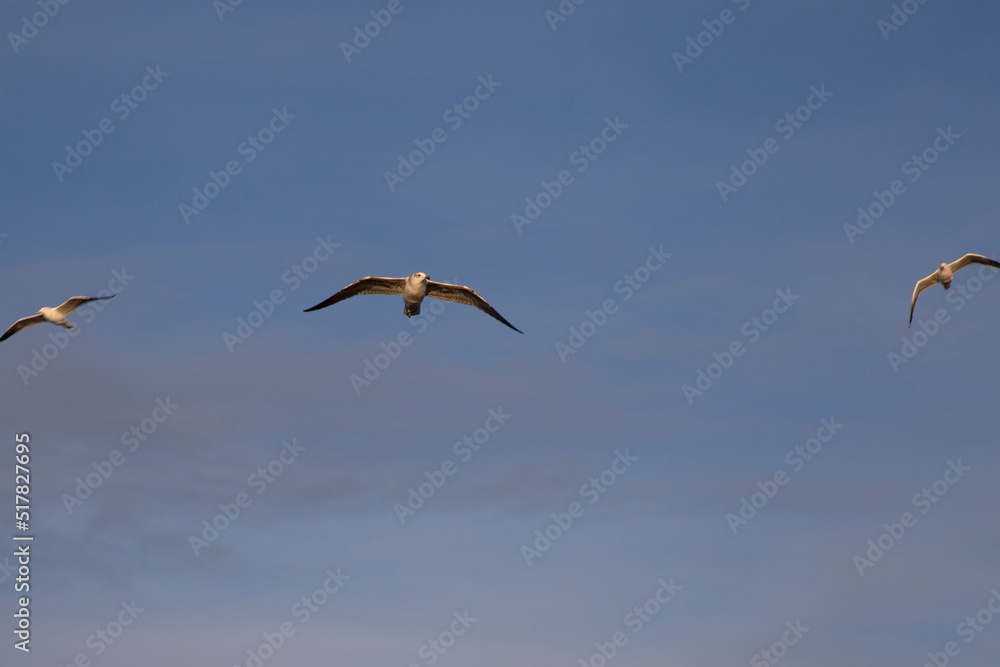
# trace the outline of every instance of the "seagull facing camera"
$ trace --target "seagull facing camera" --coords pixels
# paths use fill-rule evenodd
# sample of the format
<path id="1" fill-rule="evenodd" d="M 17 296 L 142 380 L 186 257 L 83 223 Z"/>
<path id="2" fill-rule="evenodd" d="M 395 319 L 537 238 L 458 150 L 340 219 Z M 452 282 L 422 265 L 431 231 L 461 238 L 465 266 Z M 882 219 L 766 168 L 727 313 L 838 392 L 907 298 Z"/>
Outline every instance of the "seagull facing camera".
<path id="1" fill-rule="evenodd" d="M 1000 263 L 984 256 L 970 253 L 949 264 L 941 263 L 935 272 L 923 279 L 917 282 L 912 296 L 909 326 L 911 326 L 916 302 L 921 292 L 937 283 L 941 283 L 945 290 L 949 289 L 955 273 L 970 264 L 980 264 L 1000 269 Z"/>
<path id="2" fill-rule="evenodd" d="M 367 294 L 402 295 L 404 302 L 404 313 L 408 318 L 419 314 L 421 302 L 427 297 L 473 306 L 484 312 L 519 333 L 523 333 L 506 320 L 480 296 L 469 287 L 432 281 L 424 272 L 417 272 L 406 278 L 365 277 L 349 285 L 324 301 L 304 311 L 308 312 L 324 308 L 354 296 Z"/>

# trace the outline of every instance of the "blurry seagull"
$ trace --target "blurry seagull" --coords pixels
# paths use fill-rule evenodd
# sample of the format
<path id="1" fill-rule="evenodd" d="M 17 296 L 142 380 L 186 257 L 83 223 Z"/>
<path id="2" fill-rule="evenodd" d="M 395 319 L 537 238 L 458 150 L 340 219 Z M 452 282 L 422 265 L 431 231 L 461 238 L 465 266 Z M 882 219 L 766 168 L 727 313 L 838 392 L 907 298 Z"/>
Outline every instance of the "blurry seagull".
<path id="1" fill-rule="evenodd" d="M 308 312 L 321 309 L 357 295 L 373 294 L 390 295 L 403 295 L 404 303 L 404 314 L 408 317 L 419 314 L 421 301 L 427 297 L 473 306 L 518 332 L 523 333 L 506 320 L 480 296 L 469 287 L 431 281 L 425 273 L 417 272 L 407 278 L 365 277 L 349 285 L 324 301 L 304 311 Z"/>
<path id="2" fill-rule="evenodd" d="M 65 320 L 66 316 L 88 302 L 113 298 L 114 295 L 103 297 L 90 297 L 78 296 L 69 299 L 59 306 L 55 308 L 44 307 L 38 310 L 36 315 L 23 318 L 17 321 L 0 337 L 0 341 L 5 340 L 23 329 L 40 324 L 46 321 L 70 329 L 75 326 Z"/>
<path id="3" fill-rule="evenodd" d="M 954 274 L 959 270 L 971 264 L 982 264 L 1000 269 L 1000 263 L 982 255 L 972 254 L 966 254 L 961 258 L 949 264 L 941 263 L 938 269 L 932 274 L 917 282 L 912 296 L 910 318 L 908 327 L 912 325 L 913 312 L 919 295 L 924 290 L 940 282 L 945 290 L 949 290 Z"/>

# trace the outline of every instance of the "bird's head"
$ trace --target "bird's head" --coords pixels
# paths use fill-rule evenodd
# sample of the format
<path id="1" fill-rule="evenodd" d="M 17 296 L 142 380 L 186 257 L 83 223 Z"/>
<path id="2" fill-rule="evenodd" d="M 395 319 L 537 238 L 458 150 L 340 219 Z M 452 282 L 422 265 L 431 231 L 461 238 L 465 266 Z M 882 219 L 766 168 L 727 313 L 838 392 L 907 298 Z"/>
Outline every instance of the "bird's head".
<path id="1" fill-rule="evenodd" d="M 429 280 L 429 276 L 422 272 L 417 272 L 411 275 L 411 281 L 421 283 L 423 283 Z"/>
<path id="2" fill-rule="evenodd" d="M 947 266 L 947 264 L 945 263 L 941 263 L 939 266 L 939 270 L 944 270 Z"/>

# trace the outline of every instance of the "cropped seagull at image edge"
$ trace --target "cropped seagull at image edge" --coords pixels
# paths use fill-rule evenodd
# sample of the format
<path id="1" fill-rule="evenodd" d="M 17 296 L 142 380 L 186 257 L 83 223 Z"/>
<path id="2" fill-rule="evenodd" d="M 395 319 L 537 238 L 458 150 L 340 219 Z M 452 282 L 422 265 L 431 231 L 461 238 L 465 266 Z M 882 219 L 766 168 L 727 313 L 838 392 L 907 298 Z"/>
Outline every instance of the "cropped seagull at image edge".
<path id="1" fill-rule="evenodd" d="M 935 272 L 923 279 L 917 282 L 912 296 L 909 326 L 911 326 L 916 302 L 921 292 L 939 282 L 943 285 L 945 291 L 949 289 L 955 273 L 970 264 L 981 264 L 1000 269 L 1000 263 L 984 256 L 970 253 L 949 264 L 941 263 Z"/>
<path id="2" fill-rule="evenodd" d="M 419 314 L 421 301 L 427 297 L 473 306 L 484 312 L 519 333 L 523 333 L 506 320 L 476 292 L 465 286 L 431 281 L 425 273 L 417 272 L 406 278 L 372 277 L 365 277 L 349 285 L 324 301 L 304 311 L 308 312 L 321 309 L 357 295 L 373 294 L 386 295 L 403 295 L 404 303 L 404 314 L 408 317 Z"/>
<path id="3" fill-rule="evenodd" d="M 66 321 L 66 316 L 90 301 L 111 299 L 114 295 L 104 297 L 90 297 L 78 296 L 69 299 L 59 306 L 54 308 L 44 307 L 38 310 L 36 315 L 26 317 L 17 321 L 0 337 L 0 341 L 5 340 L 23 329 L 40 324 L 46 321 L 70 329 L 75 325 Z"/>

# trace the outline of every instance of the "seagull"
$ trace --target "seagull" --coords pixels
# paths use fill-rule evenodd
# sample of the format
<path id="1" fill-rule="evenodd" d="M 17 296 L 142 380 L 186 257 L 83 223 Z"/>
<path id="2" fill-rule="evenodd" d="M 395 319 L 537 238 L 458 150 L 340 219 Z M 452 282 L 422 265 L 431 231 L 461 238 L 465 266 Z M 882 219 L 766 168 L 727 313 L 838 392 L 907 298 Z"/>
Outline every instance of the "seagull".
<path id="1" fill-rule="evenodd" d="M 5 340 L 23 329 L 40 324 L 47 321 L 68 329 L 74 328 L 73 324 L 66 321 L 65 317 L 89 301 L 111 299 L 114 295 L 103 297 L 92 297 L 78 296 L 69 299 L 59 306 L 54 308 L 44 307 L 38 310 L 36 315 L 26 317 L 18 320 L 0 337 L 0 341 Z"/>
<path id="2" fill-rule="evenodd" d="M 465 286 L 431 281 L 425 273 L 417 272 L 406 278 L 374 277 L 365 277 L 349 285 L 324 301 L 304 311 L 308 312 L 324 308 L 354 296 L 368 294 L 403 295 L 404 303 L 404 314 L 408 317 L 419 314 L 421 302 L 426 296 L 447 301 L 473 306 L 520 333 L 524 334 L 506 320 L 476 292 Z"/>
<path id="3" fill-rule="evenodd" d="M 1000 268 L 1000 263 L 984 256 L 970 253 L 949 264 L 941 263 L 938 269 L 932 274 L 917 282 L 912 296 L 909 326 L 911 326 L 915 305 L 921 292 L 939 282 L 943 285 L 945 290 L 949 290 L 954 274 L 959 270 L 971 264 L 980 264 Z"/>

